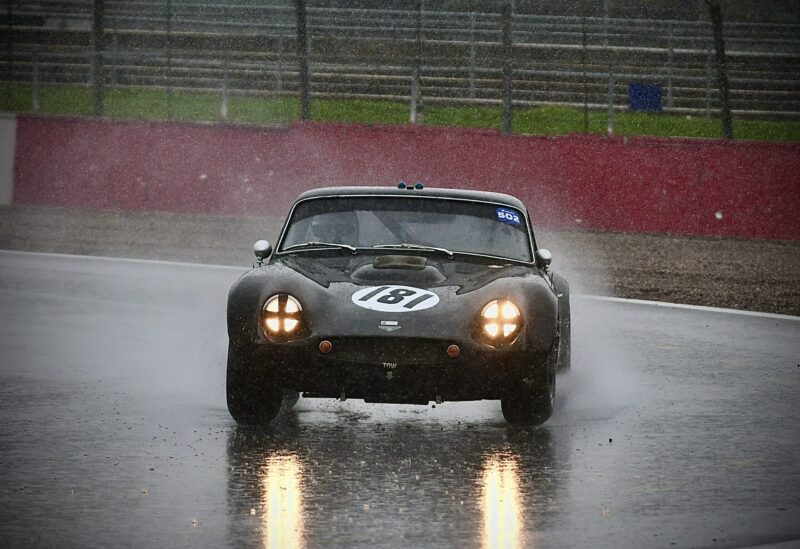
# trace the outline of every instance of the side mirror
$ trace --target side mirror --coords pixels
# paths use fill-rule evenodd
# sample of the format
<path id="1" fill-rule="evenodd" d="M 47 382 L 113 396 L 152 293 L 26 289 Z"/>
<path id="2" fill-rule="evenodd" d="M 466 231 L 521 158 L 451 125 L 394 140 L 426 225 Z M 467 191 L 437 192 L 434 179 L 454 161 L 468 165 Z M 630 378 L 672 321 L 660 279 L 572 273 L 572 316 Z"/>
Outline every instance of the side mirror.
<path id="1" fill-rule="evenodd" d="M 260 266 L 266 258 L 267 259 L 271 255 L 272 251 L 272 247 L 270 243 L 266 240 L 258 240 L 254 245 L 253 250 L 257 260 L 257 264 Z"/>
<path id="2" fill-rule="evenodd" d="M 550 265 L 552 261 L 552 254 L 548 249 L 540 248 L 535 253 L 536 260 L 538 265 L 546 271 L 548 270 Z"/>

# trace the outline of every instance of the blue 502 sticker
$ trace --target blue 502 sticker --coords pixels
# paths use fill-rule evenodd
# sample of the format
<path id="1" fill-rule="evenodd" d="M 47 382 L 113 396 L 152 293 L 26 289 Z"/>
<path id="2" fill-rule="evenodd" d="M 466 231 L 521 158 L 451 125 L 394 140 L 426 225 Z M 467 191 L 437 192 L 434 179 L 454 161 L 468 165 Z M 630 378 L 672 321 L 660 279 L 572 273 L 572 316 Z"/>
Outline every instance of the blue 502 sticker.
<path id="1" fill-rule="evenodd" d="M 508 209 L 504 208 L 497 208 L 496 212 L 496 216 L 497 220 L 505 223 L 517 226 L 521 225 L 520 224 L 520 218 L 518 213 L 513 210 Z"/>

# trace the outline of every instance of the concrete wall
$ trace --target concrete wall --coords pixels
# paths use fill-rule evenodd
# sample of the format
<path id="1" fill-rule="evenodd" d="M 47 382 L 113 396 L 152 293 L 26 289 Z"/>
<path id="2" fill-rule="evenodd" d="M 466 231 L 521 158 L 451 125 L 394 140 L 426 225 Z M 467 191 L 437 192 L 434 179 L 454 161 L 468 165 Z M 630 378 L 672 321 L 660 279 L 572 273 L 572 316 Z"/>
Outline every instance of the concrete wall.
<path id="1" fill-rule="evenodd" d="M 172 123 L 119 122 L 24 116 L 18 118 L 13 202 L 27 204 L 239 214 L 283 214 L 296 195 L 306 189 L 328 185 L 392 185 L 401 180 L 435 186 L 503 191 L 519 196 L 529 206 L 534 224 L 556 228 L 583 228 L 620 231 L 709 235 L 796 240 L 800 238 L 800 144 L 645 138 L 608 138 L 580 135 L 556 138 L 501 135 L 495 132 L 469 129 L 305 123 L 279 129 Z"/>

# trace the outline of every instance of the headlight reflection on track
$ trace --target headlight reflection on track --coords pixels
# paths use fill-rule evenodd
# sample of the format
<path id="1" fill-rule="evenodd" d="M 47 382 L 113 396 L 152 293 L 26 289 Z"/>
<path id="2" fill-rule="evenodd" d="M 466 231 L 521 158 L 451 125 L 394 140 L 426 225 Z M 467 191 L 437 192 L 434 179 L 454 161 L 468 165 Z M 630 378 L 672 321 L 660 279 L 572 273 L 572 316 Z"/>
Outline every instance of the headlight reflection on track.
<path id="1" fill-rule="evenodd" d="M 482 546 L 487 549 L 506 548 L 516 549 L 523 546 L 521 538 L 522 522 L 522 510 L 520 492 L 520 480 L 518 468 L 515 458 L 504 454 L 496 454 L 489 457 L 484 464 L 481 482 L 481 509 L 483 517 L 482 527 Z"/>
<path id="2" fill-rule="evenodd" d="M 268 548 L 285 548 L 298 549 L 304 547 L 304 526 L 302 480 L 302 464 L 295 454 L 276 454 L 268 457 L 261 474 L 263 511 L 262 524 L 263 547 Z"/>

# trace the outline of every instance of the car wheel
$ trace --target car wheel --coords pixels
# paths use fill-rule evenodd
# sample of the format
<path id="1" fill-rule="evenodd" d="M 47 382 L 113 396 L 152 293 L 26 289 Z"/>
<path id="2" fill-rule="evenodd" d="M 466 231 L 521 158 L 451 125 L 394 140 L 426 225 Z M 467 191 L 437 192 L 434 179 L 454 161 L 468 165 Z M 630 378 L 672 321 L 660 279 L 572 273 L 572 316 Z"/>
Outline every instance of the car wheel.
<path id="1" fill-rule="evenodd" d="M 556 378 L 556 367 L 553 360 L 550 360 L 547 368 L 542 369 L 541 373 L 536 377 L 531 384 L 523 384 L 519 387 L 510 390 L 501 400 L 502 413 L 507 422 L 518 425 L 536 426 L 541 424 L 551 417 L 555 404 Z M 551 354 L 556 352 L 554 348 Z"/>
<path id="2" fill-rule="evenodd" d="M 284 392 L 277 388 L 273 387 L 261 376 L 254 375 L 245 354 L 229 345 L 226 384 L 227 407 L 231 415 L 238 424 L 263 425 L 268 423 L 279 413 L 284 397 Z"/>
<path id="3" fill-rule="evenodd" d="M 288 390 L 288 389 L 284 391 L 283 403 L 287 410 L 291 408 L 298 402 L 300 395 L 299 391 L 294 390 Z"/>
<path id="4" fill-rule="evenodd" d="M 569 286 L 565 278 L 555 273 L 553 275 L 553 282 L 558 295 L 559 313 L 559 342 L 557 372 L 568 371 L 571 367 L 571 316 Z"/>

